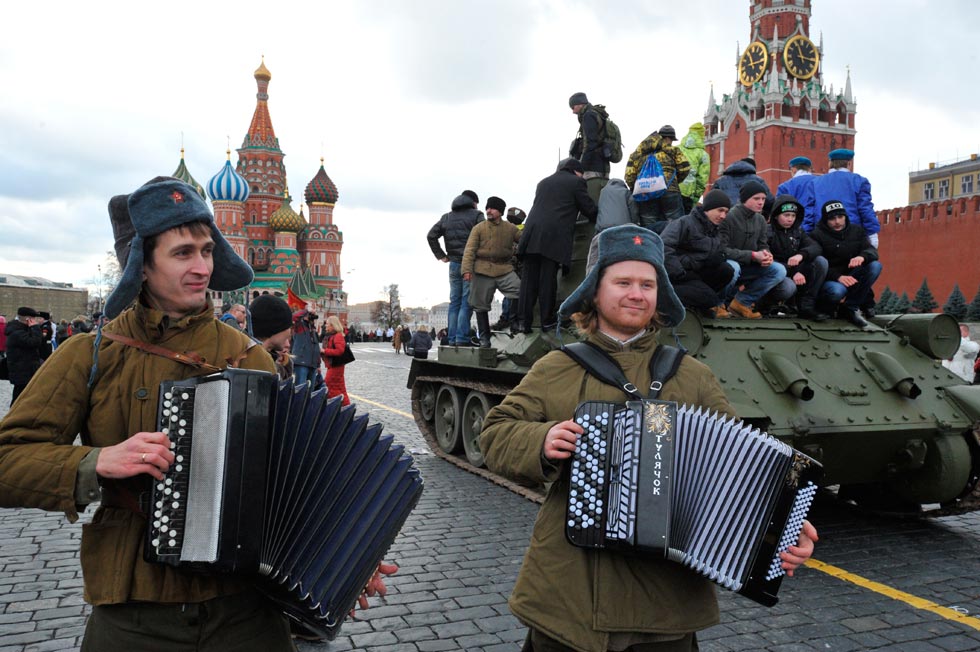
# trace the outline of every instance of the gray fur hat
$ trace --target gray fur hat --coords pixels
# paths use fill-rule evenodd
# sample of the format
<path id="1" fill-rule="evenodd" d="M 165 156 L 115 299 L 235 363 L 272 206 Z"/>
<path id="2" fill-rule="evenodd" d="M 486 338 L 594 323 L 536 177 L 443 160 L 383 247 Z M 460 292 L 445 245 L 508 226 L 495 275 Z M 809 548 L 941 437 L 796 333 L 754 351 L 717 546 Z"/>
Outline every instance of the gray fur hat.
<path id="1" fill-rule="evenodd" d="M 578 104 L 588 104 L 589 102 L 587 97 L 584 92 L 576 92 L 570 96 L 569 101 L 569 108 L 573 107 Z"/>
<path id="2" fill-rule="evenodd" d="M 657 312 L 665 325 L 669 327 L 678 325 L 685 318 L 685 309 L 673 290 L 664 266 L 664 252 L 663 243 L 659 235 L 647 229 L 634 225 L 622 225 L 603 230 L 592 239 L 588 256 L 585 279 L 561 305 L 558 312 L 561 317 L 568 317 L 582 310 L 586 301 L 594 299 L 602 269 L 619 262 L 633 260 L 650 263 L 657 271 L 658 292 L 657 299 Z"/>
<path id="3" fill-rule="evenodd" d="M 110 319 L 115 318 L 139 295 L 142 285 L 144 254 L 143 246 L 146 239 L 178 226 L 197 221 L 205 222 L 209 225 L 214 243 L 213 259 L 214 265 L 208 288 L 223 291 L 235 290 L 250 284 L 254 276 L 251 268 L 236 253 L 218 230 L 208 206 L 194 188 L 184 182 L 171 178 L 164 178 L 159 181 L 154 180 L 138 189 L 129 196 L 127 203 L 128 212 L 134 232 L 126 262 L 120 281 L 105 303 L 104 314 Z M 110 212 L 113 217 L 118 253 L 120 236 L 125 230 L 121 224 L 118 231 L 114 221 L 121 215 L 118 201 L 115 197 L 117 210 L 113 213 L 113 202 L 110 202 Z"/>

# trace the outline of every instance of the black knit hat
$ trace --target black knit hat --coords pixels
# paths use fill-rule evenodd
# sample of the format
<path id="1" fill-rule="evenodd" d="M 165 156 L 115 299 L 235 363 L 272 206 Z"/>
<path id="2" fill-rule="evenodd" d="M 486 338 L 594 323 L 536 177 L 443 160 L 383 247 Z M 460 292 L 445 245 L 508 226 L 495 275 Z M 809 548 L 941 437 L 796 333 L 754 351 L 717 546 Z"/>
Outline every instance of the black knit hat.
<path id="1" fill-rule="evenodd" d="M 492 196 L 487 199 L 486 208 L 487 210 L 492 209 L 496 209 L 502 214 L 506 211 L 506 204 L 504 200 L 496 196 Z"/>
<path id="2" fill-rule="evenodd" d="M 673 140 L 677 140 L 676 132 L 673 126 L 668 124 L 661 127 L 658 131 L 659 135 L 663 138 L 668 138 L 673 141 Z"/>
<path id="3" fill-rule="evenodd" d="M 764 185 L 758 181 L 750 180 L 741 187 L 739 191 L 739 200 L 743 203 L 755 195 L 762 193 L 763 194 L 768 194 Z"/>
<path id="4" fill-rule="evenodd" d="M 589 102 L 587 97 L 584 92 L 576 92 L 570 96 L 569 101 L 569 108 L 573 107 L 579 104 L 588 104 Z"/>
<path id="5" fill-rule="evenodd" d="M 287 329 L 292 326 L 292 311 L 285 300 L 270 294 L 266 294 L 258 297 L 252 301 L 249 307 L 251 314 L 252 332 L 254 337 L 263 340 Z"/>
<path id="6" fill-rule="evenodd" d="M 463 190 L 460 194 L 467 197 L 471 198 L 475 204 L 479 204 L 479 198 L 476 192 L 469 190 Z"/>
<path id="7" fill-rule="evenodd" d="M 706 212 L 718 208 L 722 208 L 731 209 L 731 202 L 728 196 L 724 191 L 715 189 L 706 193 L 703 200 L 702 209 Z"/>

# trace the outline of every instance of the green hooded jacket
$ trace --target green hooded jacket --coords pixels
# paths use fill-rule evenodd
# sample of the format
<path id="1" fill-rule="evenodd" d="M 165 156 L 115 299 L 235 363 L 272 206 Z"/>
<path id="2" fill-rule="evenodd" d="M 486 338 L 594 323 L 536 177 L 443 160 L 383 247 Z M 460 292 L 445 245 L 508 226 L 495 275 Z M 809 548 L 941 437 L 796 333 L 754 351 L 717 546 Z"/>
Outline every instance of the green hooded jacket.
<path id="1" fill-rule="evenodd" d="M 684 154 L 692 166 L 690 172 L 680 185 L 680 191 L 683 196 L 692 199 L 696 204 L 705 191 L 707 182 L 710 175 L 710 157 L 704 146 L 704 124 L 697 122 L 690 126 L 689 131 L 679 143 L 678 147 Z"/>

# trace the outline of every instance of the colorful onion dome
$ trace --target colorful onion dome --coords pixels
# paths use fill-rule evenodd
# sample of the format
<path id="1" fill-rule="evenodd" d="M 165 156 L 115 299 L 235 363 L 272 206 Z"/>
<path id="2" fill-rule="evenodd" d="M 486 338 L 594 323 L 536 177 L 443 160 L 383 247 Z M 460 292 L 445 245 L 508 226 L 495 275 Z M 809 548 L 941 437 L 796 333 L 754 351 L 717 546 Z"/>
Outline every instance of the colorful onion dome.
<path id="1" fill-rule="evenodd" d="M 259 68 L 254 71 L 254 76 L 257 80 L 260 79 L 267 81 L 271 81 L 271 74 L 264 64 L 264 56 L 263 54 Z"/>
<path id="2" fill-rule="evenodd" d="M 181 146 L 181 156 L 179 164 L 176 170 L 171 176 L 184 182 L 193 187 L 203 199 L 207 199 L 204 189 L 192 176 L 186 166 L 184 159 L 184 148 Z"/>
<path id="3" fill-rule="evenodd" d="M 307 225 L 306 221 L 296 213 L 293 210 L 290 205 L 290 198 L 287 193 L 283 200 L 282 206 L 271 215 L 269 221 L 269 225 L 274 231 L 281 232 L 292 232 L 297 233 L 303 230 Z"/>
<path id="4" fill-rule="evenodd" d="M 207 188 L 208 193 L 213 201 L 224 201 L 245 202 L 250 195 L 247 180 L 234 170 L 230 162 L 230 149 L 227 153 L 228 158 L 222 168 L 209 182 Z"/>
<path id="5" fill-rule="evenodd" d="M 323 158 L 321 157 L 321 165 L 319 171 L 306 187 L 305 193 L 305 197 L 308 204 L 317 203 L 326 203 L 335 204 L 339 196 L 338 190 L 336 186 L 326 173 L 323 164 Z"/>

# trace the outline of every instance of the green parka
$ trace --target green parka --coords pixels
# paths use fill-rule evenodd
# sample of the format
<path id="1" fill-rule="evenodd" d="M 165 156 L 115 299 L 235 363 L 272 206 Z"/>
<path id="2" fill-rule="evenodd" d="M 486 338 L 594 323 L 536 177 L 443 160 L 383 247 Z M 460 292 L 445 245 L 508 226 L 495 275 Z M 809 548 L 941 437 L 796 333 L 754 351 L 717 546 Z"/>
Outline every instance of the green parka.
<path id="1" fill-rule="evenodd" d="M 92 365 L 95 333 L 72 336 L 45 362 L 0 425 L 0 507 L 22 507 L 64 512 L 73 523 L 78 517 L 74 492 L 79 463 L 93 448 L 116 445 L 137 432 L 157 432 L 158 391 L 161 381 L 203 375 L 207 372 L 103 338 L 98 355 L 98 375 L 91 391 L 87 386 Z M 95 605 L 140 601 L 167 603 L 197 602 L 246 590 L 247 584 L 233 577 L 193 573 L 143 561 L 144 517 L 126 509 L 103 507 L 98 508 L 91 523 L 83 526 L 80 556 L 85 585 L 85 600 Z M 209 363 L 222 368 L 248 349 L 240 367 L 275 372 L 272 357 L 244 334 L 215 320 L 210 306 L 200 314 L 172 321 L 160 312 L 137 304 L 104 327 L 104 331 L 123 334 L 179 352 L 195 351 Z M 134 492 L 149 490 L 150 475 L 143 475 L 116 483 Z M 80 432 L 82 445 L 71 445 Z"/>
<path id="2" fill-rule="evenodd" d="M 692 199 L 695 204 L 699 201 L 705 190 L 710 173 L 710 157 L 704 146 L 704 124 L 697 122 L 690 126 L 688 134 L 679 142 L 677 147 L 684 153 L 691 166 L 690 172 L 679 185 L 682 196 Z"/>
<path id="3" fill-rule="evenodd" d="M 508 605 L 519 619 L 554 639 L 583 652 L 606 651 L 610 632 L 679 634 L 700 630 L 718 622 L 718 607 L 713 583 L 679 565 L 665 560 L 575 547 L 565 539 L 564 528 L 568 481 L 562 467 L 550 464 L 542 455 L 543 442 L 550 427 L 572 417 L 578 404 L 584 400 L 626 401 L 623 392 L 594 378 L 564 353 L 556 350 L 538 361 L 515 389 L 487 415 L 479 442 L 489 469 L 519 481 L 539 483 L 553 482 L 535 523 L 531 541 Z M 662 387 L 661 399 L 703 406 L 730 415 L 734 413 L 712 372 L 698 361 L 685 357 L 676 375 Z M 650 387 L 649 361 L 658 344 L 652 331 L 625 346 L 599 333 L 589 339 L 610 353 L 636 387 Z"/>

